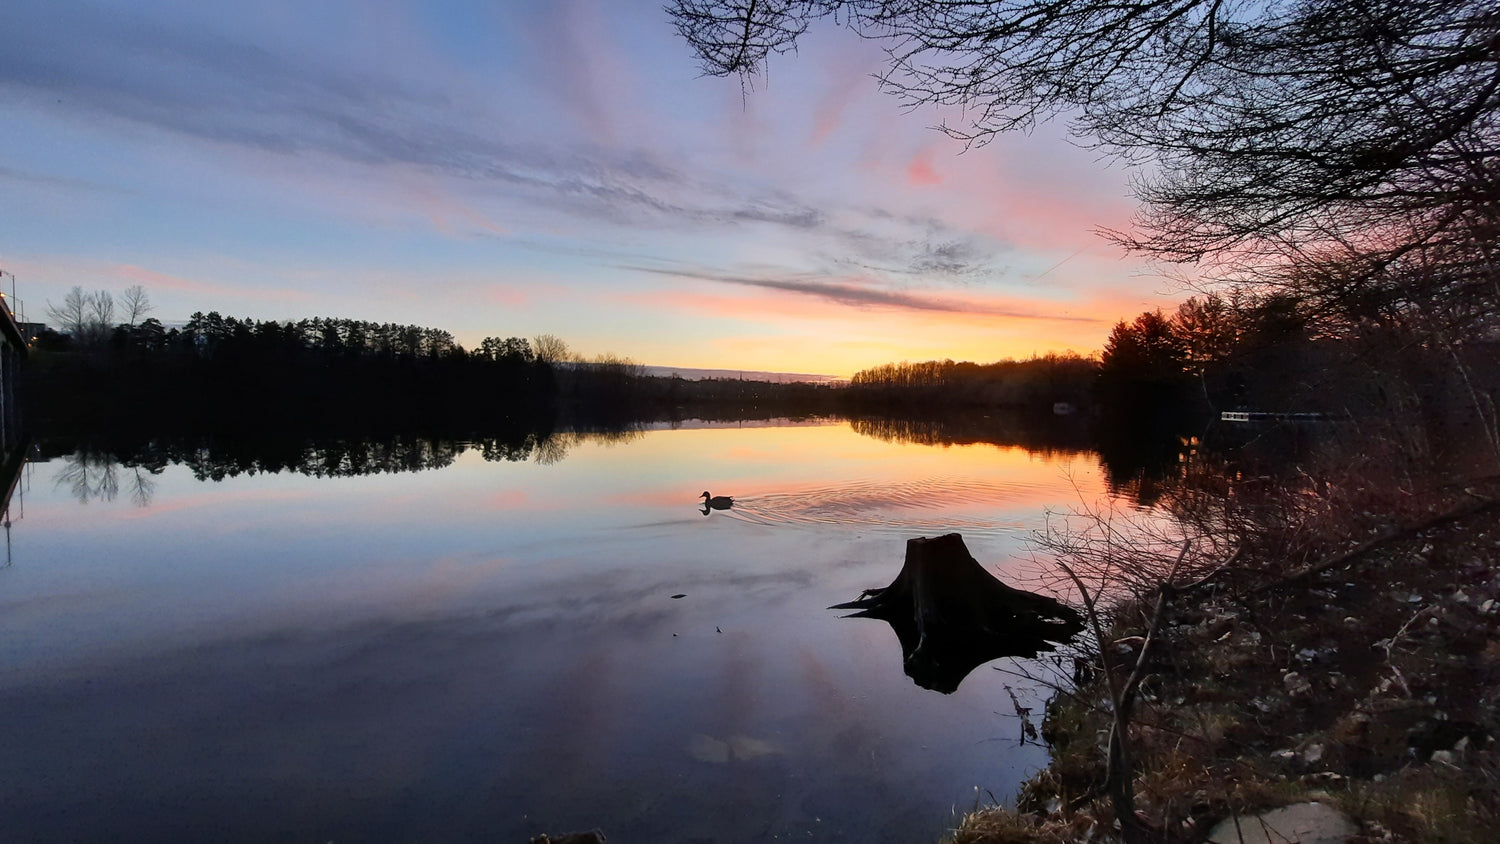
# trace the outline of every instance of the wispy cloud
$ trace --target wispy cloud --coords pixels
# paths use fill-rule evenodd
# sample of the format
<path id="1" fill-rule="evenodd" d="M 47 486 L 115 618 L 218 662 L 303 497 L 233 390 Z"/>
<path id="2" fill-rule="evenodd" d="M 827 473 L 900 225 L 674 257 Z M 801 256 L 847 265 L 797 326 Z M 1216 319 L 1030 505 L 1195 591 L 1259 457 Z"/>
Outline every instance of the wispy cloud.
<path id="1" fill-rule="evenodd" d="M 398 185 L 415 169 L 507 203 L 517 217 L 540 206 L 569 218 L 600 221 L 631 229 L 675 231 L 685 227 L 731 230 L 744 225 L 767 225 L 804 239 L 798 249 L 827 263 L 847 262 L 884 273 L 941 277 L 977 276 L 991 269 L 993 252 L 974 237 L 932 219 L 914 220 L 899 214 L 868 215 L 857 207 L 809 200 L 785 188 L 744 187 L 706 168 L 692 173 L 649 148 L 606 145 L 617 121 L 596 75 L 574 75 L 557 83 L 597 137 L 558 145 L 507 129 L 507 117 L 471 114 L 439 89 L 377 72 L 321 65 L 317 60 L 115 10 L 90 13 L 22 0 L 3 16 L 31 36 L 0 53 L 0 96 L 8 91 L 49 109 L 103 116 L 210 143 L 275 155 L 327 157 L 356 166 L 381 168 Z M 439 230 L 466 220 L 479 232 L 510 231 L 505 220 L 468 205 L 464 213 L 430 216 Z M 545 16 L 554 27 L 581 13 L 573 11 Z M 419 212 L 431 210 L 430 194 L 418 196 Z M 587 45 L 568 43 L 570 53 L 588 53 Z"/>
<path id="2" fill-rule="evenodd" d="M 880 46 L 830 27 L 746 98 L 732 81 L 696 79 L 689 50 L 673 36 L 656 0 L 562 0 L 545 4 L 426 4 L 408 0 L 271 1 L 268 8 L 153 0 L 123 3 L 8 0 L 0 4 L 0 31 L 22 34 L 0 52 L 0 104 L 16 140 L 0 153 L 0 184 L 21 198 L 0 212 L 11 269 L 28 259 L 34 299 L 54 297 L 73 284 L 150 287 L 163 311 L 237 307 L 280 319 L 297 309 L 348 309 L 368 318 L 415 320 L 476 332 L 549 332 L 641 357 L 671 358 L 684 337 L 730 366 L 795 366 L 837 347 L 854 354 L 947 354 L 956 342 L 979 351 L 1086 346 L 1117 299 L 1134 312 L 1143 287 L 1124 262 L 1084 248 L 1092 226 L 1124 220 L 1110 184 L 1089 161 L 1036 137 L 962 156 L 919 115 L 904 119 L 868 76 L 881 65 Z M 754 336 L 764 363 L 732 344 L 733 336 Z"/>
<path id="3" fill-rule="evenodd" d="M 749 276 L 703 270 L 658 268 L 635 265 L 622 265 L 618 268 L 665 276 L 771 290 L 809 296 L 844 305 L 859 307 L 879 307 L 918 311 L 982 315 L 1026 319 L 1098 323 L 1096 318 L 1046 313 L 996 304 L 955 300 L 810 278 Z"/>
<path id="4" fill-rule="evenodd" d="M 8 181 L 22 186 L 50 190 L 61 189 L 71 191 L 113 193 L 120 193 L 118 189 L 85 180 L 21 170 L 0 165 L 0 181 Z"/>

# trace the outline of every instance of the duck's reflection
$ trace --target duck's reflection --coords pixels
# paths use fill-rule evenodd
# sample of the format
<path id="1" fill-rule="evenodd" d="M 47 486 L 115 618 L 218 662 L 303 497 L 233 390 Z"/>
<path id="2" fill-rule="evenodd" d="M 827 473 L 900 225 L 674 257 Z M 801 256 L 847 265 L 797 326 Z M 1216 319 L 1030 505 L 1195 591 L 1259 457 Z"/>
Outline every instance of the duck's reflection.
<path id="1" fill-rule="evenodd" d="M 902 647 L 905 671 L 920 687 L 951 694 L 974 668 L 990 660 L 1010 656 L 1032 657 L 1070 639 L 1084 627 L 1080 614 L 1053 598 L 1012 588 L 996 579 L 970 555 L 959 533 L 932 538 L 909 539 L 902 571 L 888 587 L 864 591 L 859 599 L 830 608 L 860 610 L 846 617 L 874 618 L 888 622 L 894 629 Z"/>

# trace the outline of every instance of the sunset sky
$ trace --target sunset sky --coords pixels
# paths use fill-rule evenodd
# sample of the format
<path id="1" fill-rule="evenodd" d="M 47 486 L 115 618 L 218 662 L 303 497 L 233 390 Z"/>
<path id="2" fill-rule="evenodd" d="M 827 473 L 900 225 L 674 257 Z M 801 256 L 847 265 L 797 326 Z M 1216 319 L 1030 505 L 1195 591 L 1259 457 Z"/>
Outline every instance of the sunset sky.
<path id="1" fill-rule="evenodd" d="M 748 91 L 737 80 L 704 78 L 656 0 L 254 2 L 5 0 L 0 16 L 0 267 L 15 274 L 27 318 L 36 320 L 73 285 L 118 292 L 140 283 L 168 324 L 199 310 L 260 319 L 335 316 L 446 327 L 470 348 L 485 336 L 559 335 L 582 354 L 616 353 L 646 364 L 844 374 L 884 362 L 948 357 L 981 361 L 1053 351 L 1099 349 L 1113 321 L 1181 299 L 1170 283 L 1092 232 L 1129 224 L 1128 172 L 1068 143 L 1060 125 L 970 151 L 932 129 L 945 114 L 904 110 L 869 77 L 881 67 L 881 46 L 830 24 L 815 29 Z"/>

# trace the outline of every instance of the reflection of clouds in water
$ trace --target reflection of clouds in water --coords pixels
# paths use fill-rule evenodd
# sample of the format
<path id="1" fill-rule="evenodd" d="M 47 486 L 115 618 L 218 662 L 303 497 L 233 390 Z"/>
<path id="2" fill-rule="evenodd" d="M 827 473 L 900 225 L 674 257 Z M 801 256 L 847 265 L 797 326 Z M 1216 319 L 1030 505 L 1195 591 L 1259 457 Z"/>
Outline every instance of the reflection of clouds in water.
<path id="1" fill-rule="evenodd" d="M 762 757 L 783 753 L 780 748 L 770 742 L 743 735 L 735 735 L 722 740 L 701 733 L 695 735 L 689 740 L 686 751 L 689 756 L 697 761 L 717 764 L 726 764 L 732 761 L 746 761 Z"/>
<path id="2" fill-rule="evenodd" d="M 928 479 L 893 483 L 858 482 L 799 491 L 736 498 L 733 509 L 723 515 L 762 525 L 829 526 L 861 527 L 874 530 L 991 533 L 1012 533 L 1027 528 L 1022 521 L 953 514 L 950 510 L 968 505 L 1011 506 L 1035 491 L 1033 485 L 956 479 Z"/>
<path id="3" fill-rule="evenodd" d="M 946 533 L 969 521 L 999 531 L 1035 500 L 1060 498 L 1053 466 L 1006 452 L 901 450 L 833 429 L 805 433 L 739 432 L 652 436 L 598 460 L 603 448 L 632 434 L 557 436 L 578 465 L 549 476 L 526 466 L 484 466 L 472 458 L 411 488 L 400 478 L 312 485 L 285 478 L 200 490 L 190 477 L 196 467 L 277 466 L 279 471 L 438 468 L 455 450 L 405 442 L 381 448 L 309 447 L 298 441 L 269 456 L 246 449 L 172 469 L 177 451 L 158 450 L 160 501 L 120 536 L 120 547 L 99 555 L 121 571 L 48 612 L 31 608 L 24 620 L 41 657 L 10 669 L 3 743 L 15 769 L 76 776 L 81 787 L 27 807 L 149 840 L 152 819 L 73 794 L 130 794 L 143 781 L 182 798 L 166 811 L 271 839 L 291 828 L 328 828 L 329 838 L 391 838 L 390 815 L 364 811 L 370 805 L 396 806 L 433 838 L 527 840 L 536 817 L 573 817 L 578 805 L 625 838 L 666 842 L 719 839 L 727 828 L 747 841 L 842 829 L 851 840 L 937 840 L 942 814 L 976 782 L 1009 791 L 1012 770 L 1045 758 L 1042 750 L 1021 759 L 989 743 L 996 699 L 1013 708 L 986 668 L 959 697 L 938 699 L 900 674 L 886 626 L 844 623 L 823 608 L 890 580 L 908 533 Z M 201 542 L 187 529 L 181 542 L 136 526 L 212 525 L 221 533 L 230 516 L 253 543 Z M 538 438 L 459 442 L 511 464 L 536 459 Z M 691 509 L 702 486 L 682 476 L 751 496 L 705 521 Z M 107 510 L 78 507 L 65 485 L 53 491 L 76 524 L 111 523 Z M 1006 559 L 1019 530 L 970 545 L 982 559 Z M 114 467 L 121 507 L 127 507 L 134 458 Z M 620 505 L 542 512 L 558 499 Z M 509 514 L 484 512 L 485 495 L 504 495 Z M 359 795 L 327 792 L 328 782 L 360 782 Z M 719 457 L 724 442 L 745 446 L 744 459 Z M 287 808 L 273 820 L 252 807 L 273 803 Z M 676 515 L 646 531 L 636 522 Z"/>

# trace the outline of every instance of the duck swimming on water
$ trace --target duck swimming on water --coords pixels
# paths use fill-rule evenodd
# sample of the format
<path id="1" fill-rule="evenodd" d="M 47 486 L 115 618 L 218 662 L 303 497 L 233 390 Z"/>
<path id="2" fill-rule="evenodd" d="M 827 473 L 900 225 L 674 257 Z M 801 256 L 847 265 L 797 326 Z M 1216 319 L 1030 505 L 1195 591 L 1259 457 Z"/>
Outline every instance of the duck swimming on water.
<path id="1" fill-rule="evenodd" d="M 724 510 L 730 509 L 733 505 L 733 498 L 729 496 L 712 496 L 707 490 L 702 493 L 703 502 L 702 505 L 705 509 Z"/>

